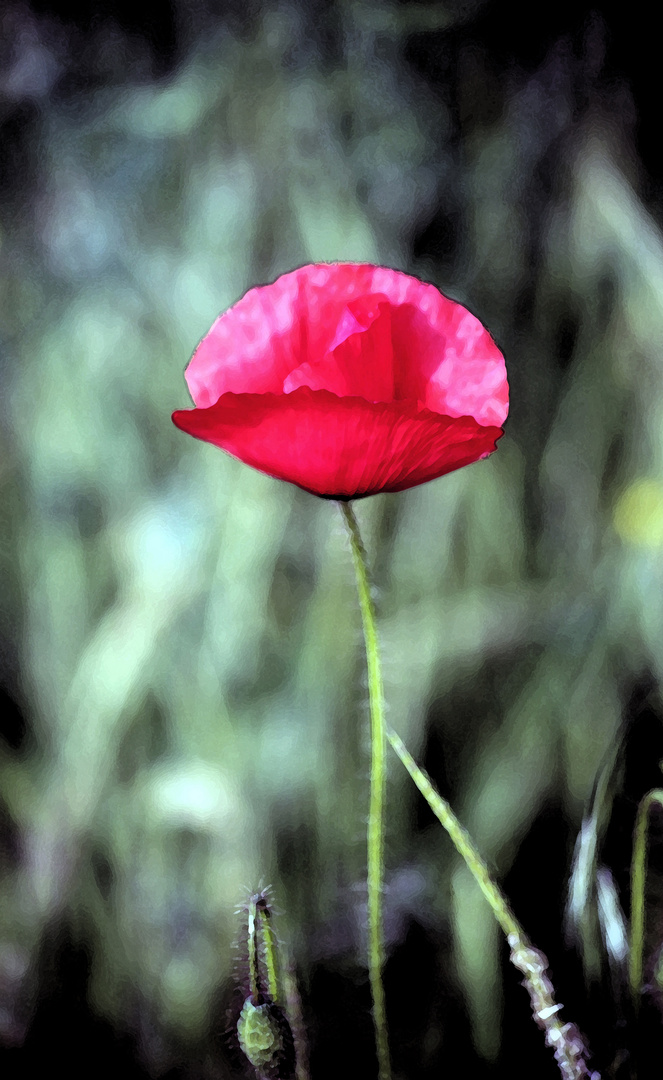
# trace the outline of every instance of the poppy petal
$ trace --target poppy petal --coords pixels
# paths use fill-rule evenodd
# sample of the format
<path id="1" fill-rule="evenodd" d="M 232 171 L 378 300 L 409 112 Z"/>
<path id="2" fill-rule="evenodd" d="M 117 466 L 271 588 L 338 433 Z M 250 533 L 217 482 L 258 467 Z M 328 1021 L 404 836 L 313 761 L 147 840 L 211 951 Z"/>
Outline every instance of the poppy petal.
<path id="1" fill-rule="evenodd" d="M 302 364 L 290 374 L 284 383 L 284 392 L 288 393 L 300 386 L 307 386 L 312 390 L 325 389 L 340 396 L 356 396 L 372 402 L 393 400 L 394 394 L 394 371 L 391 329 L 391 306 L 384 298 L 369 296 L 348 305 L 329 350 L 321 359 Z"/>
<path id="2" fill-rule="evenodd" d="M 479 320 L 461 305 L 443 296 L 435 287 L 401 272 L 368 264 L 339 263 L 304 266 L 277 279 L 274 283 L 252 289 L 217 320 L 197 348 L 185 374 L 194 403 L 201 408 L 212 406 L 225 393 L 283 393 L 302 385 L 364 397 L 370 401 L 396 399 L 420 401 L 434 412 L 449 416 L 473 415 L 484 426 L 502 426 L 508 411 L 508 387 L 503 356 Z M 389 323 L 380 309 L 389 304 Z"/>
<path id="3" fill-rule="evenodd" d="M 346 499 L 402 490 L 433 479 L 491 454 L 503 430 L 496 426 L 481 426 L 473 416 L 445 417 L 408 401 L 371 403 L 359 397 L 340 397 L 327 390 L 315 390 L 302 386 L 287 394 L 223 394 L 212 407 L 176 411 L 172 418 L 178 427 L 196 437 L 215 444 L 246 463 L 274 477 L 289 481 L 318 496 Z"/>

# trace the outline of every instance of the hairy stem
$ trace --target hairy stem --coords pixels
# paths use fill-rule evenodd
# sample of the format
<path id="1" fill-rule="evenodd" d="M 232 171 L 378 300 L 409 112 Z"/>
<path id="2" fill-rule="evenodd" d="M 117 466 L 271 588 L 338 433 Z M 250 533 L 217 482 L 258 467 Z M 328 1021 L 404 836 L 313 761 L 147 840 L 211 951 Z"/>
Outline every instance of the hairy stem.
<path id="1" fill-rule="evenodd" d="M 645 892 L 647 868 L 647 843 L 649 811 L 654 804 L 663 805 L 663 790 L 651 790 L 640 802 L 637 813 L 634 835 L 634 842 L 631 869 L 631 916 L 630 941 L 629 980 L 634 1006 L 637 1012 L 639 1006 L 642 982 L 645 929 Z"/>
<path id="2" fill-rule="evenodd" d="M 389 742 L 434 813 L 447 832 L 491 907 L 496 918 L 507 938 L 513 938 L 524 945 L 528 944 L 525 933 L 513 914 L 506 898 L 497 884 L 492 878 L 488 867 L 476 848 L 468 832 L 461 824 L 448 803 L 435 789 L 429 776 L 416 762 L 396 733 L 387 727 L 386 735 Z"/>
<path id="3" fill-rule="evenodd" d="M 451 839 L 489 904 L 510 945 L 512 963 L 524 976 L 524 985 L 529 993 L 535 1022 L 544 1032 L 547 1045 L 552 1049 L 563 1080 L 600 1080 L 598 1072 L 592 1072 L 588 1066 L 589 1050 L 574 1023 L 563 1022 L 560 1016 L 562 1005 L 556 1003 L 546 957 L 533 947 L 467 831 L 459 821 L 449 804 L 437 791 L 427 773 L 416 762 L 398 735 L 386 725 L 374 606 L 371 597 L 366 558 L 355 515 L 349 503 L 340 503 L 348 530 L 355 568 L 366 648 L 371 722 L 371 786 L 368 828 L 368 884 L 369 972 L 372 994 L 380 1080 L 389 1080 L 391 1076 L 382 977 L 385 956 L 382 917 L 382 887 L 384 856 L 384 793 L 386 770 L 386 741 L 391 746 Z M 644 823 L 640 832 L 646 837 L 646 808 L 643 812 Z M 662 793 L 654 792 L 647 796 L 662 800 Z M 644 853 L 641 860 L 644 880 Z"/>
<path id="4" fill-rule="evenodd" d="M 380 1080 L 390 1080 L 391 1074 L 383 981 L 382 977 L 385 961 L 382 903 L 382 893 L 384 866 L 384 826 L 386 759 L 386 738 L 382 679 L 374 607 L 370 591 L 365 552 L 354 512 L 349 502 L 341 502 L 340 506 L 348 531 L 353 556 L 366 650 L 367 662 L 371 733 L 370 795 L 367 834 L 368 860 L 367 882 L 368 922 L 368 963 Z"/>

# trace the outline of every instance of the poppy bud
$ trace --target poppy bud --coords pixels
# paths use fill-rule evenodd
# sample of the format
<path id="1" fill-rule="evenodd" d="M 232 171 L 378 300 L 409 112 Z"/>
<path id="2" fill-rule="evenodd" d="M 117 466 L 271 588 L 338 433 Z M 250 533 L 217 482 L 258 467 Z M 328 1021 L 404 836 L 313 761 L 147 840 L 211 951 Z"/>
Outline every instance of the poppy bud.
<path id="1" fill-rule="evenodd" d="M 282 1048 L 281 1029 L 272 1004 L 267 1002 L 260 1005 L 254 1005 L 250 996 L 245 1002 L 239 1019 L 237 1028 L 240 1045 L 247 1058 L 256 1069 L 261 1070 L 272 1062 Z"/>
<path id="2" fill-rule="evenodd" d="M 284 1013 L 277 1005 L 270 1001 L 265 1001 L 259 1005 L 255 1005 L 250 995 L 245 1001 L 237 1025 L 237 1034 L 240 1046 L 244 1054 L 261 1076 L 265 1076 L 273 1080 L 287 1080 L 292 1074 L 294 1066 L 294 1049 L 292 1032 Z"/>

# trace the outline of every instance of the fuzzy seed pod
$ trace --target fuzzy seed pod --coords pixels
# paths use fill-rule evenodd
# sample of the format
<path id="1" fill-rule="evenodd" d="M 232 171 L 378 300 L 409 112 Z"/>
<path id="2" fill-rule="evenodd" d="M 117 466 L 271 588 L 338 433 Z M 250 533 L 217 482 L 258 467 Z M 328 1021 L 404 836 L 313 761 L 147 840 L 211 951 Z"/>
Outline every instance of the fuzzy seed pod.
<path id="1" fill-rule="evenodd" d="M 246 933 L 248 972 L 248 985 L 243 992 L 244 1001 L 239 1016 L 235 1012 L 233 1023 L 237 1041 L 245 1057 L 255 1070 L 259 1080 L 292 1080 L 296 1069 L 296 1058 L 294 1036 L 283 1005 L 279 975 L 278 942 L 272 927 L 272 909 L 268 899 L 268 889 L 251 895 L 245 909 L 247 914 Z"/>
<path id="2" fill-rule="evenodd" d="M 282 1027 L 278 1008 L 269 1002 L 255 1006 L 250 996 L 244 1003 L 237 1026 L 237 1031 L 240 1045 L 244 1053 L 253 1066 L 260 1072 L 274 1062 L 283 1050 Z"/>
<path id="3" fill-rule="evenodd" d="M 284 1011 L 270 999 L 256 1006 L 250 996 L 245 1001 L 237 1026 L 238 1041 L 243 1052 L 263 1080 L 292 1080 L 295 1069 L 295 1052 L 292 1032 Z"/>

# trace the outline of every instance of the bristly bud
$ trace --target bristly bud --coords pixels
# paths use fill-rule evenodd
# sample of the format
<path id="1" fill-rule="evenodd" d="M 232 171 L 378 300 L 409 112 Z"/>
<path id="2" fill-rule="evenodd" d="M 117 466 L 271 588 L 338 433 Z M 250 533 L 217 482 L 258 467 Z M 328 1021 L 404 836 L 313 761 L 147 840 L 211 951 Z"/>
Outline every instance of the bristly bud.
<path id="1" fill-rule="evenodd" d="M 267 889 L 251 895 L 245 909 L 247 913 L 246 936 L 248 967 L 248 987 L 245 991 L 245 999 L 236 1026 L 236 1035 L 242 1052 L 261 1080 L 291 1080 L 296 1070 L 295 1044 L 292 1031 L 282 1004 L 283 999 L 279 979 L 277 940 L 272 927 L 272 910 Z"/>
<path id="2" fill-rule="evenodd" d="M 288 1080 L 293 1074 L 295 1064 L 293 1039 L 289 1024 L 282 1009 L 273 1002 L 267 1001 L 255 1006 L 250 996 L 245 1000 L 237 1026 L 237 1034 L 242 1051 L 261 1077 L 265 1077 L 269 1080 Z"/>

